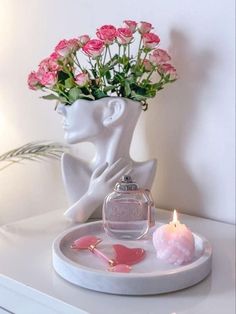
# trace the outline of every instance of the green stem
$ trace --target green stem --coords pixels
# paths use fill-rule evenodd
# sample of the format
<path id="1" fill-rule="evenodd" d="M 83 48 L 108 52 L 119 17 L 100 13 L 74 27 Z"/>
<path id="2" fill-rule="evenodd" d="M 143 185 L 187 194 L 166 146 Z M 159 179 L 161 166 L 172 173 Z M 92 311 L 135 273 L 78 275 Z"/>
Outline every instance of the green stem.
<path id="1" fill-rule="evenodd" d="M 141 69 L 144 63 L 144 61 L 148 53 L 149 52 L 146 52 L 142 61 L 140 65 L 140 67 Z M 143 74 L 145 73 L 142 73 L 138 81 L 140 84 Z M 148 77 L 149 77 L 149 76 L 148 75 Z"/>
<path id="2" fill-rule="evenodd" d="M 92 62 L 91 57 L 87 57 L 90 59 L 88 61 L 91 66 L 91 70 L 95 70 L 96 72 L 96 69 Z M 95 80 L 97 77 L 96 78 L 93 72 L 92 73 L 94 77 Z"/>
<path id="3" fill-rule="evenodd" d="M 153 73 L 155 69 L 155 66 L 152 71 L 151 71 L 147 77 L 147 80 L 150 78 Z"/>
<path id="4" fill-rule="evenodd" d="M 101 87 L 105 86 L 104 79 L 100 74 L 101 65 L 100 61 L 100 57 L 97 57 L 96 60 L 98 71 L 99 76 L 101 81 L 100 80 L 99 84 Z"/>
<path id="5" fill-rule="evenodd" d="M 110 51 L 110 46 L 108 44 L 108 50 L 110 59 L 112 59 L 111 50 Z"/>
<path id="6" fill-rule="evenodd" d="M 139 63 L 139 60 L 142 52 L 141 47 L 142 41 L 142 37 L 141 35 L 138 49 L 137 61 L 136 65 L 140 64 Z"/>
<path id="7" fill-rule="evenodd" d="M 119 60 L 120 58 L 120 54 L 121 46 L 122 45 L 118 44 L 118 50 Z M 120 73 L 120 60 L 118 63 L 118 69 Z"/>
<path id="8" fill-rule="evenodd" d="M 74 57 L 75 55 L 75 60 L 74 61 L 78 66 L 81 70 L 83 73 L 83 69 L 82 66 L 81 66 L 77 56 L 75 52 Z"/>
<path id="9" fill-rule="evenodd" d="M 125 56 L 126 52 L 127 45 L 124 45 L 123 48 L 123 58 Z"/>
<path id="10" fill-rule="evenodd" d="M 106 56 L 107 56 L 108 45 L 106 45 L 106 47 L 103 61 L 103 65 L 105 65 Z"/>
<path id="11" fill-rule="evenodd" d="M 130 60 L 130 44 L 128 44 L 128 57 Z"/>
<path id="12" fill-rule="evenodd" d="M 63 68 L 63 71 L 69 75 L 69 77 L 74 79 L 74 78 L 71 72 L 70 73 L 70 69 L 69 71 L 65 65 Z"/>
<path id="13" fill-rule="evenodd" d="M 148 54 L 148 52 L 146 52 L 144 56 L 141 64 L 140 65 L 141 67 L 144 63 L 144 61 L 146 57 Z"/>
<path id="14" fill-rule="evenodd" d="M 65 97 L 68 101 L 69 102 L 70 102 L 69 99 L 68 95 L 60 88 L 60 85 L 56 85 L 57 91 L 57 92 Z M 52 89 L 51 91 L 53 91 Z"/>

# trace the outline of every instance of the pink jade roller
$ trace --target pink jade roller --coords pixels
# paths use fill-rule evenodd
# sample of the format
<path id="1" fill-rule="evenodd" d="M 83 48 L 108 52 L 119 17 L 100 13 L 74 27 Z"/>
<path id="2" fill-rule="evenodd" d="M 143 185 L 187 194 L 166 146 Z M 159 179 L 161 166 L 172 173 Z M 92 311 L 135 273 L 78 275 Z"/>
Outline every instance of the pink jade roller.
<path id="1" fill-rule="evenodd" d="M 112 245 L 114 250 L 116 254 L 116 258 L 112 259 L 108 257 L 103 253 L 95 247 L 103 240 L 95 236 L 84 236 L 76 240 L 75 240 L 71 246 L 72 249 L 82 250 L 87 249 L 95 255 L 103 260 L 108 263 L 109 267 L 108 270 L 114 272 L 122 272 L 127 273 L 131 271 L 130 265 L 136 264 L 143 259 L 145 255 L 145 251 L 140 248 L 135 248 L 131 249 L 119 244 Z"/>

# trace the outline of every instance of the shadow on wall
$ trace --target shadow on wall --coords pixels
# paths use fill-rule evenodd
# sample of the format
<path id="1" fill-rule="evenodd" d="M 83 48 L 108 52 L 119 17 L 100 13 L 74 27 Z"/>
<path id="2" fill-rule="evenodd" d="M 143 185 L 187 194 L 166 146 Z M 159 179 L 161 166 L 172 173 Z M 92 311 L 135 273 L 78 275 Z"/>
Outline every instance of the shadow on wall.
<path id="1" fill-rule="evenodd" d="M 178 208 L 184 212 L 201 216 L 206 216 L 204 213 L 204 191 L 201 190 L 201 186 L 197 185 L 189 170 L 186 161 L 186 150 L 191 144 L 192 136 L 198 116 L 199 106 L 199 97 L 208 78 L 208 71 L 212 64 L 214 54 L 210 51 L 197 51 L 191 46 L 191 42 L 186 38 L 184 34 L 177 31 L 171 31 L 171 46 L 169 50 L 173 60 L 173 64 L 177 69 L 179 79 L 172 85 L 168 86 L 165 90 L 161 91 L 150 106 L 145 121 L 146 136 L 149 140 L 147 142 L 148 144 L 149 156 L 154 156 L 158 158 L 158 165 L 157 174 L 153 188 L 153 195 L 156 202 L 156 206 L 162 208 Z"/>

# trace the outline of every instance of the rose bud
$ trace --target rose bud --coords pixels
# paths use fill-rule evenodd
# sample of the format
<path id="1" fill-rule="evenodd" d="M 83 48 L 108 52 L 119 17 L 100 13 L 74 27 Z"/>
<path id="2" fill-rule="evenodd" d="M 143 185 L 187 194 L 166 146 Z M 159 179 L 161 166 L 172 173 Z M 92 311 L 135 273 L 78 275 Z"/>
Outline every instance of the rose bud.
<path id="1" fill-rule="evenodd" d="M 116 38 L 116 28 L 112 25 L 105 25 L 96 30 L 98 31 L 96 33 L 96 34 L 99 39 L 103 41 L 106 45 L 111 44 L 113 43 Z"/>
<path id="2" fill-rule="evenodd" d="M 160 39 L 156 34 L 152 33 L 147 33 L 143 35 L 143 45 L 145 48 L 152 49 L 156 47 L 160 41 Z"/>
<path id="3" fill-rule="evenodd" d="M 159 68 L 159 71 L 164 74 L 166 75 L 170 75 L 170 79 L 175 80 L 178 78 L 177 72 L 176 70 L 171 64 L 165 63 L 166 64 L 161 64 Z"/>
<path id="4" fill-rule="evenodd" d="M 138 30 L 141 35 L 142 33 L 142 35 L 150 32 L 152 28 L 153 28 L 151 23 L 145 22 L 141 21 L 143 22 L 138 23 Z"/>
<path id="5" fill-rule="evenodd" d="M 95 58 L 101 55 L 104 49 L 104 42 L 98 39 L 91 39 L 93 40 L 89 40 L 82 48 L 85 53 L 86 54 L 91 57 L 94 58 Z"/>
<path id="6" fill-rule="evenodd" d="M 75 78 L 75 82 L 79 87 L 83 87 L 87 85 L 88 84 L 90 80 L 89 81 L 89 77 L 87 73 L 82 73 L 78 74 Z"/>
<path id="7" fill-rule="evenodd" d="M 128 28 L 118 28 L 117 31 L 117 42 L 122 45 L 126 45 L 126 44 L 130 43 L 130 42 L 133 38 L 133 34 L 131 30 Z"/>
<path id="8" fill-rule="evenodd" d="M 142 62 L 143 65 L 146 72 L 151 72 L 153 68 L 153 67 L 152 63 L 147 59 L 144 59 Z"/>
<path id="9" fill-rule="evenodd" d="M 78 39 L 73 39 L 67 40 L 63 39 L 65 40 L 61 40 L 55 48 L 55 52 L 62 56 L 66 56 L 70 53 L 74 52 L 79 49 L 79 43 Z"/>
<path id="10" fill-rule="evenodd" d="M 90 40 L 90 37 L 89 36 L 85 34 L 86 35 L 82 35 L 78 37 L 79 46 L 82 47 Z"/>
<path id="11" fill-rule="evenodd" d="M 150 60 L 152 64 L 157 65 L 159 64 L 168 62 L 171 58 L 168 53 L 164 50 L 160 49 L 155 49 L 151 54 L 149 57 L 149 61 Z"/>
<path id="12" fill-rule="evenodd" d="M 137 22 L 130 20 L 125 20 L 123 23 L 123 28 L 129 28 L 133 34 L 136 30 L 137 24 Z"/>
<path id="13" fill-rule="evenodd" d="M 28 82 L 27 80 L 29 88 L 33 90 L 36 90 L 41 88 L 39 79 L 38 78 L 37 73 L 34 71 L 33 71 L 29 74 L 28 78 Z"/>

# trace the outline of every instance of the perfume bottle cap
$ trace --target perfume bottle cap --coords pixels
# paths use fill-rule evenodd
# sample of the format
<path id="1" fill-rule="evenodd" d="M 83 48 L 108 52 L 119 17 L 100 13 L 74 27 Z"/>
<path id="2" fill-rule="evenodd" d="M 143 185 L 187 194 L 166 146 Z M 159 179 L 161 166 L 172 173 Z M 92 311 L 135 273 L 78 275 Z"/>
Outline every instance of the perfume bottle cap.
<path id="1" fill-rule="evenodd" d="M 123 175 L 125 176 L 122 176 L 121 181 L 116 184 L 115 187 L 115 191 L 131 191 L 138 190 L 139 188 L 137 184 L 132 180 L 131 176 L 127 175 Z"/>

